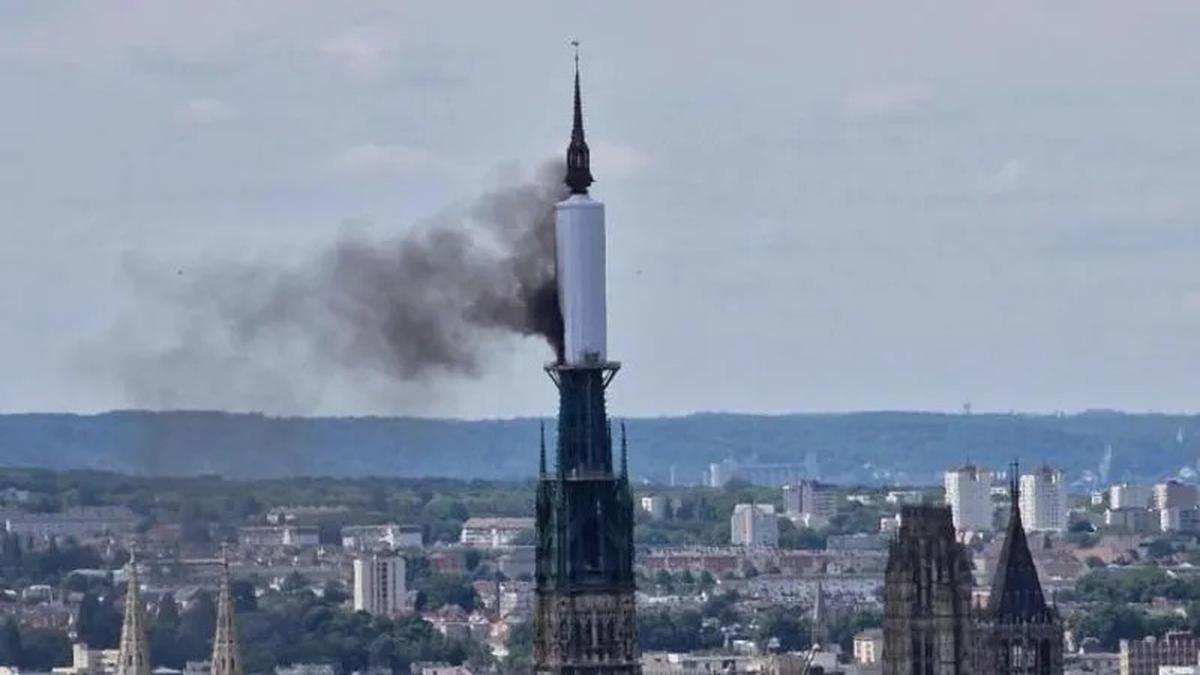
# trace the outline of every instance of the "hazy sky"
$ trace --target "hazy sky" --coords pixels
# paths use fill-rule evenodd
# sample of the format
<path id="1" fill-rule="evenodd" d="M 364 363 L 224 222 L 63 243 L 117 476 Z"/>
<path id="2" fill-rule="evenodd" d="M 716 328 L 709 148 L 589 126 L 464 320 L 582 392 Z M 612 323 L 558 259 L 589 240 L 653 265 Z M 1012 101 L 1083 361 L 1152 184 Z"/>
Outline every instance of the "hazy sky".
<path id="1" fill-rule="evenodd" d="M 550 354 L 537 341 L 504 341 L 481 379 L 392 386 L 369 373 L 329 373 L 281 349 L 274 359 L 202 368 L 163 392 L 133 391 L 115 361 L 140 348 L 170 354 L 175 319 L 143 287 L 172 279 L 138 270 L 188 271 L 218 261 L 299 259 L 348 230 L 387 237 L 561 153 L 569 131 L 570 38 L 582 40 L 587 121 L 597 181 L 592 193 L 608 205 L 610 354 L 626 363 L 610 396 L 614 412 L 635 415 L 710 410 L 956 409 L 969 400 L 980 410 L 1194 409 L 1200 387 L 1200 2 L 1179 2 L 632 3 L 170 2 L 40 2 L 0 3 L 0 233 L 0 411 L 73 410 L 175 406 L 312 414 L 412 413 L 482 417 L 554 413 L 556 399 L 540 365 Z"/>

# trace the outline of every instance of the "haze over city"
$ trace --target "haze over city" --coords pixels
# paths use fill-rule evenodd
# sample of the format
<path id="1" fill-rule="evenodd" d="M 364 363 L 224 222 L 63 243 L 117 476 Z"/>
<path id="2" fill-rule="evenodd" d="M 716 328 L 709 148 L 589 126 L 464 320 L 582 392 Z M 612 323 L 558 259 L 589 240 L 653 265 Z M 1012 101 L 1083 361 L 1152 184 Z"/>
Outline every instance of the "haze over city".
<path id="1" fill-rule="evenodd" d="M 385 241 L 472 207 L 482 195 L 530 180 L 547 159 L 560 158 L 569 123 L 570 39 L 581 40 L 596 196 L 608 204 L 609 352 L 628 366 L 614 386 L 613 411 L 620 415 L 674 414 L 700 410 L 764 412 L 871 409 L 1045 411 L 1096 408 L 1177 411 L 1192 408 L 1200 310 L 1197 150 L 1200 5 L 1165 1 L 1130 12 L 1128 2 L 1054 3 L 771 4 L 695 10 L 691 3 L 538 4 L 423 7 L 405 3 L 11 3 L 0 8 L 0 79 L 7 84 L 0 188 L 5 204 L 1 250 L 0 411 L 91 411 L 130 407 L 252 410 L 288 414 L 404 414 L 481 417 L 548 414 L 555 401 L 539 365 L 554 355 L 539 338 L 504 336 L 482 342 L 477 373 L 399 381 L 377 367 L 333 363 L 280 337 L 231 351 L 223 326 L 196 338 L 208 307 L 189 303 L 196 284 L 230 269 L 262 271 L 232 292 L 260 290 L 349 235 Z"/>

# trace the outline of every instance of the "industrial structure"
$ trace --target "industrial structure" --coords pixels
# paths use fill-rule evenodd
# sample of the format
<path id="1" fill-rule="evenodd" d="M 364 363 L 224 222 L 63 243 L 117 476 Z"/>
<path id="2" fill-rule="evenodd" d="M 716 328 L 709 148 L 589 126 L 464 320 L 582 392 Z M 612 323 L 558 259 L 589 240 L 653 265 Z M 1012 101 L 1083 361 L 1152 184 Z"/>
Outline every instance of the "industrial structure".
<path id="1" fill-rule="evenodd" d="M 632 675 L 641 673 L 636 627 L 635 580 L 633 565 L 633 500 L 628 480 L 626 442 L 622 431 L 620 472 L 614 467 L 611 426 L 606 413 L 606 389 L 620 364 L 606 360 L 605 233 L 604 205 L 587 194 L 593 180 L 583 126 L 578 55 L 575 59 L 573 128 L 566 156 L 566 184 L 570 195 L 556 206 L 555 224 L 558 295 L 563 321 L 563 342 L 557 361 L 545 367 L 560 393 L 555 467 L 547 468 L 544 432 L 541 445 L 538 490 L 536 500 L 536 597 L 534 650 L 534 672 L 549 675 Z"/>

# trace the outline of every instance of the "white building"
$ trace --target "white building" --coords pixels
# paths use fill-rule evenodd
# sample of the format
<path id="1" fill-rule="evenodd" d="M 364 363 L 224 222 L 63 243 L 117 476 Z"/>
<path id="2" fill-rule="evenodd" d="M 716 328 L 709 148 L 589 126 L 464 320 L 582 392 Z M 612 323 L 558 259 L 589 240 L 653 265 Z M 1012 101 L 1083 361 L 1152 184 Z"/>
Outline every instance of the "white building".
<path id="1" fill-rule="evenodd" d="M 641 498 L 640 503 L 641 510 L 647 513 L 655 520 L 661 520 L 667 517 L 669 510 L 669 501 L 667 497 L 662 495 L 649 495 Z"/>
<path id="2" fill-rule="evenodd" d="M 1038 531 L 1065 532 L 1069 516 L 1066 487 L 1062 472 L 1046 465 L 1031 473 L 1020 476 L 1020 505 L 1022 518 L 1026 531 Z"/>
<path id="3" fill-rule="evenodd" d="M 373 615 L 397 616 L 405 610 L 406 598 L 405 559 L 397 555 L 386 555 L 376 554 L 355 559 L 353 563 L 353 598 L 355 611 L 363 611 Z"/>
<path id="4" fill-rule="evenodd" d="M 876 628 L 862 631 L 856 634 L 853 639 L 853 649 L 854 663 L 861 665 L 873 665 L 881 662 L 883 647 L 883 629 Z"/>
<path id="5" fill-rule="evenodd" d="M 839 498 L 839 493 L 835 486 L 824 484 L 811 480 L 803 480 L 796 484 L 786 485 L 782 488 L 785 514 L 794 521 L 798 521 L 809 527 L 819 527 L 825 525 L 836 514 Z"/>
<path id="6" fill-rule="evenodd" d="M 419 547 L 423 546 L 423 537 L 421 527 L 407 526 L 391 523 L 389 524 L 344 526 L 341 531 L 342 539 L 342 546 L 349 549 L 366 550 L 375 550 Z"/>
<path id="7" fill-rule="evenodd" d="M 991 480 L 988 473 L 973 465 L 967 465 L 958 469 L 944 473 L 945 502 L 951 507 L 954 526 L 958 533 L 991 531 L 993 527 L 993 509 L 991 499 Z"/>
<path id="8" fill-rule="evenodd" d="M 731 519 L 731 541 L 732 545 L 749 546 L 762 546 L 773 547 L 778 545 L 778 518 L 773 505 L 755 504 L 736 504 Z"/>
<path id="9" fill-rule="evenodd" d="M 1196 508 L 1199 503 L 1197 490 L 1195 486 L 1184 484 L 1177 481 L 1168 481 L 1154 486 L 1154 507 L 1160 511 L 1170 509 L 1189 509 Z"/>
<path id="10" fill-rule="evenodd" d="M 116 671 L 118 659 L 118 649 L 90 649 L 85 643 L 77 642 L 72 645 L 72 665 L 55 667 L 51 670 L 54 675 L 109 675 Z"/>
<path id="11" fill-rule="evenodd" d="M 1138 485 L 1123 483 L 1109 487 L 1109 508 L 1115 509 L 1130 508 L 1149 508 L 1154 498 L 1154 488 L 1147 485 Z"/>
<path id="12" fill-rule="evenodd" d="M 1160 518 L 1159 523 L 1161 531 L 1193 534 L 1200 531 L 1200 509 L 1192 508 L 1168 508 L 1158 512 Z"/>
<path id="13" fill-rule="evenodd" d="M 462 528 L 460 538 L 460 544 L 493 548 L 509 546 L 513 544 L 521 533 L 534 530 L 536 521 L 532 518 L 514 517 L 473 517 L 466 520 Z"/>

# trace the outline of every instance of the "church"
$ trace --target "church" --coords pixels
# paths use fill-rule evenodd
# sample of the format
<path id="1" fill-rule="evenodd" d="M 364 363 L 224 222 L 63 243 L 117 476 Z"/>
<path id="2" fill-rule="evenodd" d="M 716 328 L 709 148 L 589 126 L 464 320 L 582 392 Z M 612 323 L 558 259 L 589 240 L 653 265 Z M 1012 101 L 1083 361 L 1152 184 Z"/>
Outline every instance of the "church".
<path id="1" fill-rule="evenodd" d="M 971 562 L 965 547 L 956 539 L 949 506 L 911 505 L 902 511 L 900 530 L 890 549 L 885 576 L 883 675 L 1061 675 L 1063 671 L 1063 625 L 1057 610 L 1046 602 L 1021 519 L 1018 489 L 1015 479 L 1009 489 L 1013 507 L 986 607 L 977 607 L 972 601 L 973 582 Z"/>

